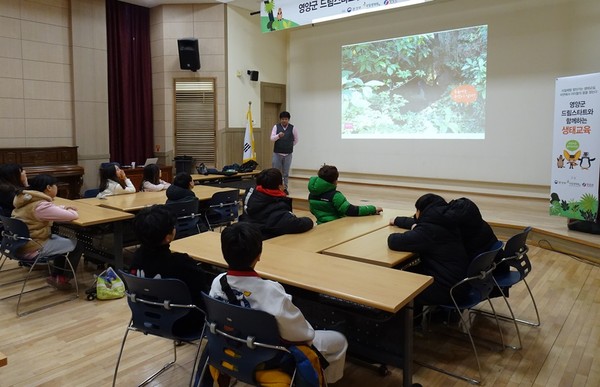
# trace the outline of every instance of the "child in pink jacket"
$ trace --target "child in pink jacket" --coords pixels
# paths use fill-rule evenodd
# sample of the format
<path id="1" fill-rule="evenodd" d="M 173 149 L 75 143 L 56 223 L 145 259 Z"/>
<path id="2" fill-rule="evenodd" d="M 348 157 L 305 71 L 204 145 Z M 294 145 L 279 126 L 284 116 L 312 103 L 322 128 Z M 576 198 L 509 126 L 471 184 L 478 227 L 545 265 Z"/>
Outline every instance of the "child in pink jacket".
<path id="1" fill-rule="evenodd" d="M 34 259 L 38 256 L 46 257 L 68 253 L 68 259 L 75 271 L 83 251 L 83 246 L 75 240 L 59 236 L 51 233 L 51 228 L 54 221 L 67 222 L 78 218 L 78 214 L 75 208 L 55 205 L 52 201 L 57 194 L 57 179 L 53 176 L 41 174 L 31 179 L 28 190 L 22 190 L 15 196 L 14 203 L 15 208 L 12 212 L 12 216 L 24 222 L 27 226 L 33 240 L 26 244 L 20 251 L 24 259 Z M 70 280 L 72 275 L 63 256 L 55 259 L 53 273 L 46 281 L 60 290 L 66 290 L 71 288 Z"/>

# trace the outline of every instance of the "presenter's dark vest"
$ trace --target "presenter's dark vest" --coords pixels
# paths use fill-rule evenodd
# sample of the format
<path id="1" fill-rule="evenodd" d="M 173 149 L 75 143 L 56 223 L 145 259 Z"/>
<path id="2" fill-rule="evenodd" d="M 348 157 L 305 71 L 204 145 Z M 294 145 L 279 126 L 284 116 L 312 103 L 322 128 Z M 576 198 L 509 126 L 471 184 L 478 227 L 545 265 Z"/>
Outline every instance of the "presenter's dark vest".
<path id="1" fill-rule="evenodd" d="M 293 129 L 293 125 L 289 124 L 285 130 L 283 128 L 281 124 L 277 124 L 277 134 L 283 132 L 285 135 L 274 143 L 274 153 L 289 154 L 293 153 L 293 144 L 294 140 Z"/>

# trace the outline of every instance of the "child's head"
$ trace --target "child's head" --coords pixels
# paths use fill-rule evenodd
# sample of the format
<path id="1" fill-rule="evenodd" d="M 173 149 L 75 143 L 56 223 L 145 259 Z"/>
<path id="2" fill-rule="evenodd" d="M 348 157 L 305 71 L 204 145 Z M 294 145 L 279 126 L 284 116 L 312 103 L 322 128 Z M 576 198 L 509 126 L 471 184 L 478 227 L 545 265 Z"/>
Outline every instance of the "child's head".
<path id="1" fill-rule="evenodd" d="M 57 193 L 57 188 L 55 188 L 58 182 L 57 178 L 53 176 L 45 174 L 41 174 L 32 178 L 30 181 L 29 189 L 45 193 L 52 197 L 55 197 Z"/>
<path id="2" fill-rule="evenodd" d="M 324 164 L 319 170 L 318 173 L 318 177 L 332 184 L 336 183 L 339 177 L 339 173 L 336 167 L 334 166 Z"/>
<path id="3" fill-rule="evenodd" d="M 143 173 L 143 177 L 142 181 L 147 181 L 153 184 L 158 184 L 160 179 L 160 176 L 161 172 L 159 167 L 155 164 L 149 164 L 144 167 Z"/>
<path id="4" fill-rule="evenodd" d="M 135 217 L 133 224 L 134 232 L 141 244 L 148 246 L 159 246 L 166 243 L 170 243 L 171 239 L 167 239 L 167 235 L 174 237 L 174 230 L 177 219 L 175 214 L 164 205 L 155 205 L 150 207 L 146 207 L 139 211 Z"/>
<path id="5" fill-rule="evenodd" d="M 421 213 L 428 207 L 435 204 L 438 205 L 443 205 L 447 204 L 444 198 L 438 195 L 431 193 L 422 195 L 416 202 L 415 207 L 417 211 L 415 218 L 419 218 Z"/>
<path id="6" fill-rule="evenodd" d="M 24 170 L 21 165 L 13 163 L 9 163 L 7 164 L 0 164 L 0 184 L 5 184 L 17 188 L 23 188 L 28 186 L 27 176 Z"/>
<path id="7" fill-rule="evenodd" d="M 192 183 L 193 182 L 192 178 L 190 174 L 186 172 L 179 172 L 175 177 L 172 184 L 175 186 L 186 189 L 191 189 Z"/>
<path id="8" fill-rule="evenodd" d="M 283 181 L 282 174 L 280 170 L 276 168 L 270 168 L 261 171 L 256 178 L 256 184 L 261 186 L 266 189 L 280 189 L 283 185 Z"/>
<path id="9" fill-rule="evenodd" d="M 262 253 L 262 235 L 257 225 L 247 222 L 237 222 L 225 228 L 221 234 L 221 247 L 224 258 L 231 270 L 248 270 L 253 269 L 255 263 Z"/>
<path id="10" fill-rule="evenodd" d="M 120 167 L 118 163 L 114 162 L 104 163 L 100 170 L 100 184 L 99 188 L 101 192 L 108 187 L 108 181 L 111 180 L 120 183 L 122 187 L 126 187 L 120 180 L 118 175 L 118 171 L 120 171 Z"/>

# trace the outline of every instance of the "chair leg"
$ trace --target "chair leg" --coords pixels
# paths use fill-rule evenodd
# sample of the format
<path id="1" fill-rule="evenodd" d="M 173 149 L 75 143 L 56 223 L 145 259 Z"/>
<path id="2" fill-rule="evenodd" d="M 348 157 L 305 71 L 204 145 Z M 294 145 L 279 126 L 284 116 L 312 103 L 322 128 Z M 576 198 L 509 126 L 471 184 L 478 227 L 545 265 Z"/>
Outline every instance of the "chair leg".
<path id="1" fill-rule="evenodd" d="M 516 319 L 517 322 L 527 325 L 538 327 L 540 326 L 541 322 L 538 309 L 534 297 L 528 284 L 525 278 L 523 281 L 525 284 L 528 291 L 534 307 L 536 313 L 537 321 L 538 322 L 533 322 L 521 319 Z"/>
<path id="2" fill-rule="evenodd" d="M 505 321 L 510 321 L 514 322 L 519 338 L 520 348 L 512 347 L 510 348 L 517 349 L 521 349 L 522 345 L 519 331 L 516 323 L 521 323 L 521 324 L 535 327 L 539 327 L 541 323 L 537 306 L 533 295 L 528 284 L 525 279 L 523 279 L 533 304 L 536 314 L 537 322 L 527 321 L 529 320 L 520 319 L 515 316 L 513 311 L 507 298 L 501 290 L 501 294 L 510 312 L 510 316 L 499 314 L 497 314 L 497 318 L 501 319 Z M 485 315 L 490 316 L 493 314 L 484 310 L 473 310 L 476 312 Z M 499 290 L 501 288 L 498 286 Z"/>
<path id="3" fill-rule="evenodd" d="M 112 386 L 115 387 L 116 383 L 117 375 L 120 363 L 120 362 L 124 348 L 125 342 L 129 332 L 132 322 L 132 320 L 130 320 L 130 324 L 129 325 L 126 329 L 122 342 L 114 372 Z"/>
<path id="4" fill-rule="evenodd" d="M 478 367 L 479 379 L 477 379 L 463 375 L 454 373 L 441 368 L 435 366 L 431 364 L 418 361 L 414 360 L 415 363 L 438 372 L 463 380 L 469 383 L 479 385 L 483 379 L 480 361 L 478 355 L 474 340 L 470 332 L 470 321 L 466 320 L 462 313 L 460 313 L 460 309 L 456 303 L 453 298 L 456 309 L 460 316 L 461 322 L 464 326 L 468 337 L 472 347 Z"/>
<path id="5" fill-rule="evenodd" d="M 194 379 L 196 375 L 197 371 L 197 366 L 198 368 L 201 363 L 201 354 L 204 354 L 204 351 L 201 351 L 204 341 L 204 334 L 205 326 L 204 326 L 202 331 L 201 338 L 198 344 L 198 348 L 195 356 L 189 385 L 190 387 L 194 386 Z"/>
<path id="6" fill-rule="evenodd" d="M 522 342 L 519 329 L 517 324 L 517 320 L 515 316 L 511 306 L 507 298 L 502 290 L 498 285 L 494 279 L 497 288 L 500 292 L 510 313 L 511 319 L 515 327 L 519 343 L 519 347 L 513 346 L 505 346 L 514 350 L 518 350 L 522 349 Z M 488 297 L 488 301 L 494 313 L 497 323 L 499 318 L 502 318 L 495 311 L 492 304 L 490 299 Z"/>
<path id="7" fill-rule="evenodd" d="M 496 311 L 490 299 L 488 298 L 487 300 L 493 312 L 494 317 L 496 321 L 497 327 L 500 335 L 502 348 L 503 350 L 506 346 L 505 343 L 504 338 L 500 324 Z M 517 328 L 517 332 L 519 337 L 519 343 L 520 341 L 520 335 Z"/>
<path id="8" fill-rule="evenodd" d="M 42 258 L 38 256 L 30 268 L 28 273 L 23 283 L 21 291 L 17 302 L 16 313 L 18 317 L 21 317 L 62 303 L 73 300 L 78 298 L 78 286 L 76 276 L 72 266 L 70 262 L 66 259 L 74 275 L 75 284 L 76 288 L 76 292 L 75 296 L 70 296 L 54 302 L 23 312 L 20 311 L 20 306 L 23 294 L 31 293 L 31 292 L 44 289 L 50 287 L 48 285 L 38 288 L 27 291 L 25 289 L 27 282 L 34 268 Z"/>
<path id="9" fill-rule="evenodd" d="M 2 267 L 3 268 L 5 263 L 7 262 L 8 258 L 7 256 L 3 256 L 1 261 L 0 262 L 0 274 L 2 275 L 5 273 L 13 272 L 14 271 L 23 270 L 24 268 L 20 265 L 16 267 L 8 269 L 2 271 Z M 0 287 L 3 287 L 15 284 L 24 281 L 25 277 L 22 278 L 13 280 L 10 280 L 6 282 L 0 283 Z M 0 300 L 3 300 L 17 296 L 19 294 L 15 294 L 7 296 L 0 298 Z M 31 279 L 39 278 L 43 277 L 43 273 L 42 275 L 34 277 L 31 277 Z"/>
<path id="10" fill-rule="evenodd" d="M 138 387 L 144 386 L 152 381 L 157 377 L 173 366 L 176 363 L 177 359 L 177 346 L 176 341 L 173 341 L 173 353 L 174 355 L 173 360 L 163 365 L 163 367 L 159 370 L 150 376 L 148 378 L 138 385 Z"/>
<path id="11" fill-rule="evenodd" d="M 203 383 L 206 373 L 207 368 L 208 370 L 208 366 L 210 358 L 207 354 L 201 371 L 198 378 L 197 376 L 194 383 L 194 387 L 203 387 Z"/>

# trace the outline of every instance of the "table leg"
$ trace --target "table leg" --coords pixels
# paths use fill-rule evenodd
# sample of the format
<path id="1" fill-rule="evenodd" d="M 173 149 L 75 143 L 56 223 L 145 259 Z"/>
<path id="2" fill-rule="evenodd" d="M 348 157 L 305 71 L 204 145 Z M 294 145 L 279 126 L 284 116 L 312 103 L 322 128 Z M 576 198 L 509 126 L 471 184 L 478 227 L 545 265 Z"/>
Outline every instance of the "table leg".
<path id="1" fill-rule="evenodd" d="M 413 367 L 413 300 L 409 304 L 404 307 L 401 311 L 403 319 L 404 330 L 403 353 L 403 387 L 410 387 L 414 384 L 412 383 Z"/>
<path id="2" fill-rule="evenodd" d="M 114 253 L 113 251 L 114 258 L 114 262 L 116 269 L 124 269 L 123 252 L 123 231 L 124 227 L 123 225 L 124 221 L 119 221 L 114 223 Z"/>

